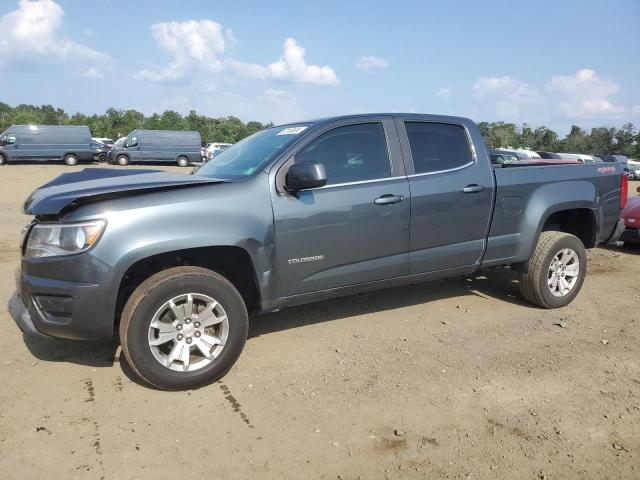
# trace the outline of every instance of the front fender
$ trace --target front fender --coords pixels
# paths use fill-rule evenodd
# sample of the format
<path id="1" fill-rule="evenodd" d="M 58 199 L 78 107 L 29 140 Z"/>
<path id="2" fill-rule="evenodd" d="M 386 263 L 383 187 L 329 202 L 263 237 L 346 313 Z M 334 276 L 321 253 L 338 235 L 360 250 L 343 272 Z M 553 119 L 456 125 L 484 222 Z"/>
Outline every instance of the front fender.
<path id="1" fill-rule="evenodd" d="M 238 247 L 246 251 L 253 265 L 262 299 L 268 300 L 274 297 L 276 284 L 273 280 L 274 248 L 273 213 L 266 183 L 266 173 L 256 179 L 235 184 L 214 184 L 178 190 L 169 190 L 110 200 L 80 207 L 73 215 L 73 219 L 104 218 L 108 221 L 103 236 L 91 251 L 95 256 L 121 274 L 138 261 L 156 255 L 194 248 L 224 246 Z"/>

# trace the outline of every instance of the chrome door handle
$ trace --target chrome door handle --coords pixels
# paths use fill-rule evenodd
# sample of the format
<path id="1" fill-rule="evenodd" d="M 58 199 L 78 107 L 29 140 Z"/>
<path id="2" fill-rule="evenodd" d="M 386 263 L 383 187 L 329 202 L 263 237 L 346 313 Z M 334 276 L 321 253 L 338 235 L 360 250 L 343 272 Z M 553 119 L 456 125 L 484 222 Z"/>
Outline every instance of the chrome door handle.
<path id="1" fill-rule="evenodd" d="M 483 191 L 486 190 L 486 186 L 483 185 L 471 184 L 463 188 L 463 192 L 466 193 L 478 193 Z"/>
<path id="2" fill-rule="evenodd" d="M 388 205 L 400 202 L 404 200 L 404 196 L 400 195 L 385 194 L 381 196 L 374 200 L 374 203 L 378 205 Z"/>

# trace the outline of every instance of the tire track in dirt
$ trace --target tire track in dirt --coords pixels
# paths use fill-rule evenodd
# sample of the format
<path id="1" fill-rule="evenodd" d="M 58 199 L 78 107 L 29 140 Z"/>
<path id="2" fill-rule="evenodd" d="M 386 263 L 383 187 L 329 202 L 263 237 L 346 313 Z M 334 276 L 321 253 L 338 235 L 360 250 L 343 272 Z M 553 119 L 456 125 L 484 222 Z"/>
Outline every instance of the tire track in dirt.
<path id="1" fill-rule="evenodd" d="M 238 413 L 244 423 L 246 423 L 250 428 L 254 428 L 246 414 L 241 410 L 241 405 L 231 393 L 229 387 L 221 383 L 220 388 L 224 394 L 224 398 L 229 402 L 235 413 Z"/>

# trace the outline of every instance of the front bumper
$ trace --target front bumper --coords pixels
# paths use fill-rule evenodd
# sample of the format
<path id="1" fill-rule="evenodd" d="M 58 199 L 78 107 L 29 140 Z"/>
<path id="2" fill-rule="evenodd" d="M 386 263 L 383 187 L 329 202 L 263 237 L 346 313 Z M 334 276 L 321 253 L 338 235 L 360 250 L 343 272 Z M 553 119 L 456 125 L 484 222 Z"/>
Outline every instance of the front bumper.
<path id="1" fill-rule="evenodd" d="M 20 292 L 14 292 L 8 303 L 8 311 L 22 332 L 28 335 L 37 336 L 46 336 L 38 331 L 35 327 L 31 319 L 31 317 L 19 293 Z"/>
<path id="2" fill-rule="evenodd" d="M 54 337 L 85 340 L 107 340 L 113 338 L 117 296 L 121 275 L 89 253 L 70 256 L 22 260 L 21 267 L 16 273 L 16 291 L 9 301 L 8 310 L 22 332 Z"/>
<path id="3" fill-rule="evenodd" d="M 620 240 L 626 243 L 640 244 L 640 229 L 625 228 L 620 237 Z"/>

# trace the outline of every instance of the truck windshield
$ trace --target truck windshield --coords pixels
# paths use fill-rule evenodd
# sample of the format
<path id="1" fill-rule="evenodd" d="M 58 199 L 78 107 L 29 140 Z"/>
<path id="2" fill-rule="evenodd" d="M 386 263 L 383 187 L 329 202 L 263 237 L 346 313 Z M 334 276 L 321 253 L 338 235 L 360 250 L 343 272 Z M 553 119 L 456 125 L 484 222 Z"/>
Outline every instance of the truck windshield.
<path id="1" fill-rule="evenodd" d="M 265 129 L 250 136 L 222 151 L 197 170 L 194 174 L 232 181 L 243 180 L 262 168 L 279 153 L 291 145 L 310 124 L 297 124 Z"/>

